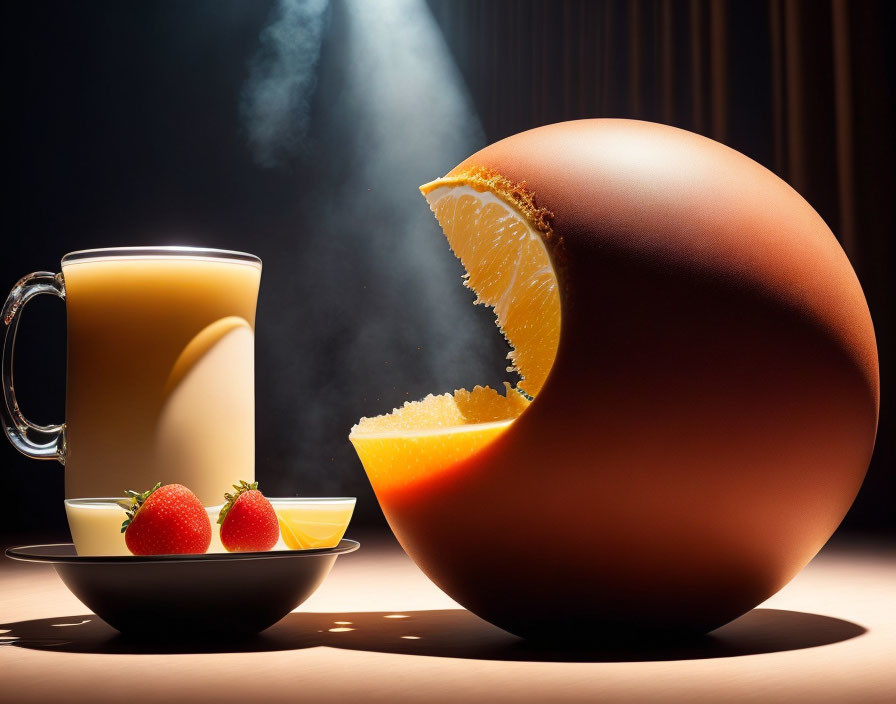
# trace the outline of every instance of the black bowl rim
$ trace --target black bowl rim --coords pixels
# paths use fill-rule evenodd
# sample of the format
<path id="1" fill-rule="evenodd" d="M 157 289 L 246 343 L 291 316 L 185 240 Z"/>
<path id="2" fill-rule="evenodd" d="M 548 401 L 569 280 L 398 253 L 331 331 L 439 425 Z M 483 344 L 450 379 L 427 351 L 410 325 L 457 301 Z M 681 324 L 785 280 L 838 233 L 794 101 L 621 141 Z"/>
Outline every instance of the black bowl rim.
<path id="1" fill-rule="evenodd" d="M 75 554 L 48 553 L 48 549 L 74 549 L 73 543 L 41 544 L 6 548 L 6 556 L 17 561 L 57 564 L 145 564 L 195 562 L 216 562 L 294 558 L 344 554 L 356 551 L 361 544 L 351 539 L 341 539 L 337 546 L 330 548 L 320 548 L 300 550 L 283 550 L 256 552 L 156 555 L 146 556 L 79 556 Z"/>

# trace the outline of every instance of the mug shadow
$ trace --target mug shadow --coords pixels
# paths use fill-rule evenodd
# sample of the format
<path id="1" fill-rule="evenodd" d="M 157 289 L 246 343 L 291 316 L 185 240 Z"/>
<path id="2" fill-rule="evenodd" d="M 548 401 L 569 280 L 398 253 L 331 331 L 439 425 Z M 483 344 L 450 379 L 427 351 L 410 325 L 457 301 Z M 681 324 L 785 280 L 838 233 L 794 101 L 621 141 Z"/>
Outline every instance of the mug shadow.
<path id="1" fill-rule="evenodd" d="M 559 662 L 635 662 L 689 660 L 732 657 L 803 649 L 832 644 L 860 636 L 868 630 L 857 624 L 829 616 L 786 610 L 758 608 L 708 635 L 683 641 L 625 643 L 618 646 L 602 644 L 598 647 L 532 644 L 502 631 L 463 609 L 395 612 L 322 613 L 310 612 L 293 613 L 257 636 L 228 641 L 188 641 L 181 638 L 149 639 L 123 636 L 92 614 L 32 620 L 0 624 L 0 646 L 81 653 L 136 654 L 216 653 L 281 651 L 323 647 L 396 654 L 487 660 Z"/>

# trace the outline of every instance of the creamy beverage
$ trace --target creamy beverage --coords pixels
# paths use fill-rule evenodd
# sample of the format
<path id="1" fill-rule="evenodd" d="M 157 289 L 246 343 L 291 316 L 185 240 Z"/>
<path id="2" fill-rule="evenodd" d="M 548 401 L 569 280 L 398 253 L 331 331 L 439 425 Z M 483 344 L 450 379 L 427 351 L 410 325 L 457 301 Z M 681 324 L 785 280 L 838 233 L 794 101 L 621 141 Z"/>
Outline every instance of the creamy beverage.
<path id="1" fill-rule="evenodd" d="M 254 321 L 261 266 L 250 262 L 222 258 L 178 256 L 150 257 L 115 256 L 62 262 L 68 313 L 68 382 L 66 404 L 66 497 L 122 495 L 126 489 L 146 490 L 158 482 L 184 484 L 206 505 L 219 504 L 234 482 L 254 481 Z"/>
<path id="2" fill-rule="evenodd" d="M 217 522 L 221 511 L 224 505 L 222 504 L 212 507 L 206 507 L 211 525 L 211 541 L 207 553 L 222 553 L 227 552 L 222 543 L 220 537 L 220 526 Z"/>
<path id="3" fill-rule="evenodd" d="M 3 355 L 5 404 L 0 404 L 0 417 L 9 440 L 24 454 L 39 459 L 56 459 L 65 465 L 65 496 L 72 498 L 123 496 L 127 490 L 145 491 L 159 482 L 184 484 L 207 506 L 220 505 L 233 484 L 254 479 L 254 323 L 262 262 L 250 254 L 184 247 L 95 249 L 68 254 L 62 260 L 62 273 L 38 272 L 26 276 L 13 288 L 4 306 L 5 340 Z M 39 427 L 22 416 L 12 380 L 13 343 L 22 308 L 34 295 L 53 294 L 65 300 L 67 311 L 67 375 L 65 424 Z M 107 520 L 110 508 L 69 507 L 69 517 L 83 509 L 86 525 Z"/>
<path id="4" fill-rule="evenodd" d="M 124 535 L 121 531 L 122 524 L 127 516 L 124 508 L 117 504 L 118 499 L 109 498 L 107 499 L 78 499 L 65 501 L 65 508 L 70 529 L 77 553 L 82 556 L 111 556 L 131 554 L 126 545 Z"/>

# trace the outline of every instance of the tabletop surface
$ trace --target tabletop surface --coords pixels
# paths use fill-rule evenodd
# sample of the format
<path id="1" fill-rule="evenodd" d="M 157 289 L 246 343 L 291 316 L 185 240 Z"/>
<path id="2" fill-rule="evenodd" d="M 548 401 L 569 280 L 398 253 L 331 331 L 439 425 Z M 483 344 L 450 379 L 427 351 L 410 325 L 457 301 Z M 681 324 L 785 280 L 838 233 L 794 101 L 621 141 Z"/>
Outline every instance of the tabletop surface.
<path id="1" fill-rule="evenodd" d="M 501 702 L 542 701 L 727 701 L 896 702 L 896 547 L 842 542 L 829 546 L 790 584 L 764 604 L 703 640 L 686 646 L 630 650 L 552 650 L 530 646 L 469 614 L 430 583 L 390 538 L 361 539 L 362 550 L 339 558 L 330 576 L 306 604 L 260 635 L 244 642 L 191 645 L 177 642 L 149 643 L 124 639 L 92 614 L 70 594 L 49 565 L 16 563 L 0 557 L 0 702 L 71 702 L 214 701 L 218 703 L 255 701 L 350 702 L 354 701 Z"/>

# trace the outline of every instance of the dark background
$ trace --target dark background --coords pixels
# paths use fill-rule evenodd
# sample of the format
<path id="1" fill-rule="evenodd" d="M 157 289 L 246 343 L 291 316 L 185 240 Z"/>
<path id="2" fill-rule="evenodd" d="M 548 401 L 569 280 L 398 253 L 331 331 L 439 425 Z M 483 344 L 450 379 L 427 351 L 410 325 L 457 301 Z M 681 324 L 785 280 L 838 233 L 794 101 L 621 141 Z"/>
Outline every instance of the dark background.
<path id="1" fill-rule="evenodd" d="M 506 350 L 488 312 L 471 305 L 472 295 L 460 286 L 460 270 L 415 186 L 439 176 L 483 144 L 541 124 L 584 117 L 632 117 L 668 123 L 708 135 L 749 155 L 786 179 L 817 209 L 840 239 L 861 280 L 875 321 L 881 358 L 882 406 L 877 445 L 868 478 L 842 530 L 893 536 L 896 531 L 892 386 L 894 327 L 892 284 L 894 216 L 893 48 L 896 43 L 893 3 L 829 1 L 474 2 L 469 0 L 322 1 L 313 7 L 322 25 L 311 73 L 271 136 L 259 133 L 253 79 L 277 64 L 274 27 L 287 11 L 310 12 L 307 2 L 171 1 L 160 2 L 16 2 L 3 5 L 4 126 L 4 229 L 0 279 L 9 286 L 30 270 L 57 270 L 62 254 L 80 248 L 151 244 L 190 244 L 252 251 L 265 260 L 257 324 L 257 476 L 268 495 L 357 495 L 357 526 L 385 525 L 347 435 L 359 416 L 382 413 L 407 400 L 477 383 L 500 383 Z M 17 392 L 27 415 L 40 423 L 64 417 L 64 311 L 59 302 L 43 296 L 31 305 L 19 332 Z M 5 497 L 0 523 L 3 535 L 65 534 L 62 467 L 25 459 L 4 442 L 0 449 Z"/>

